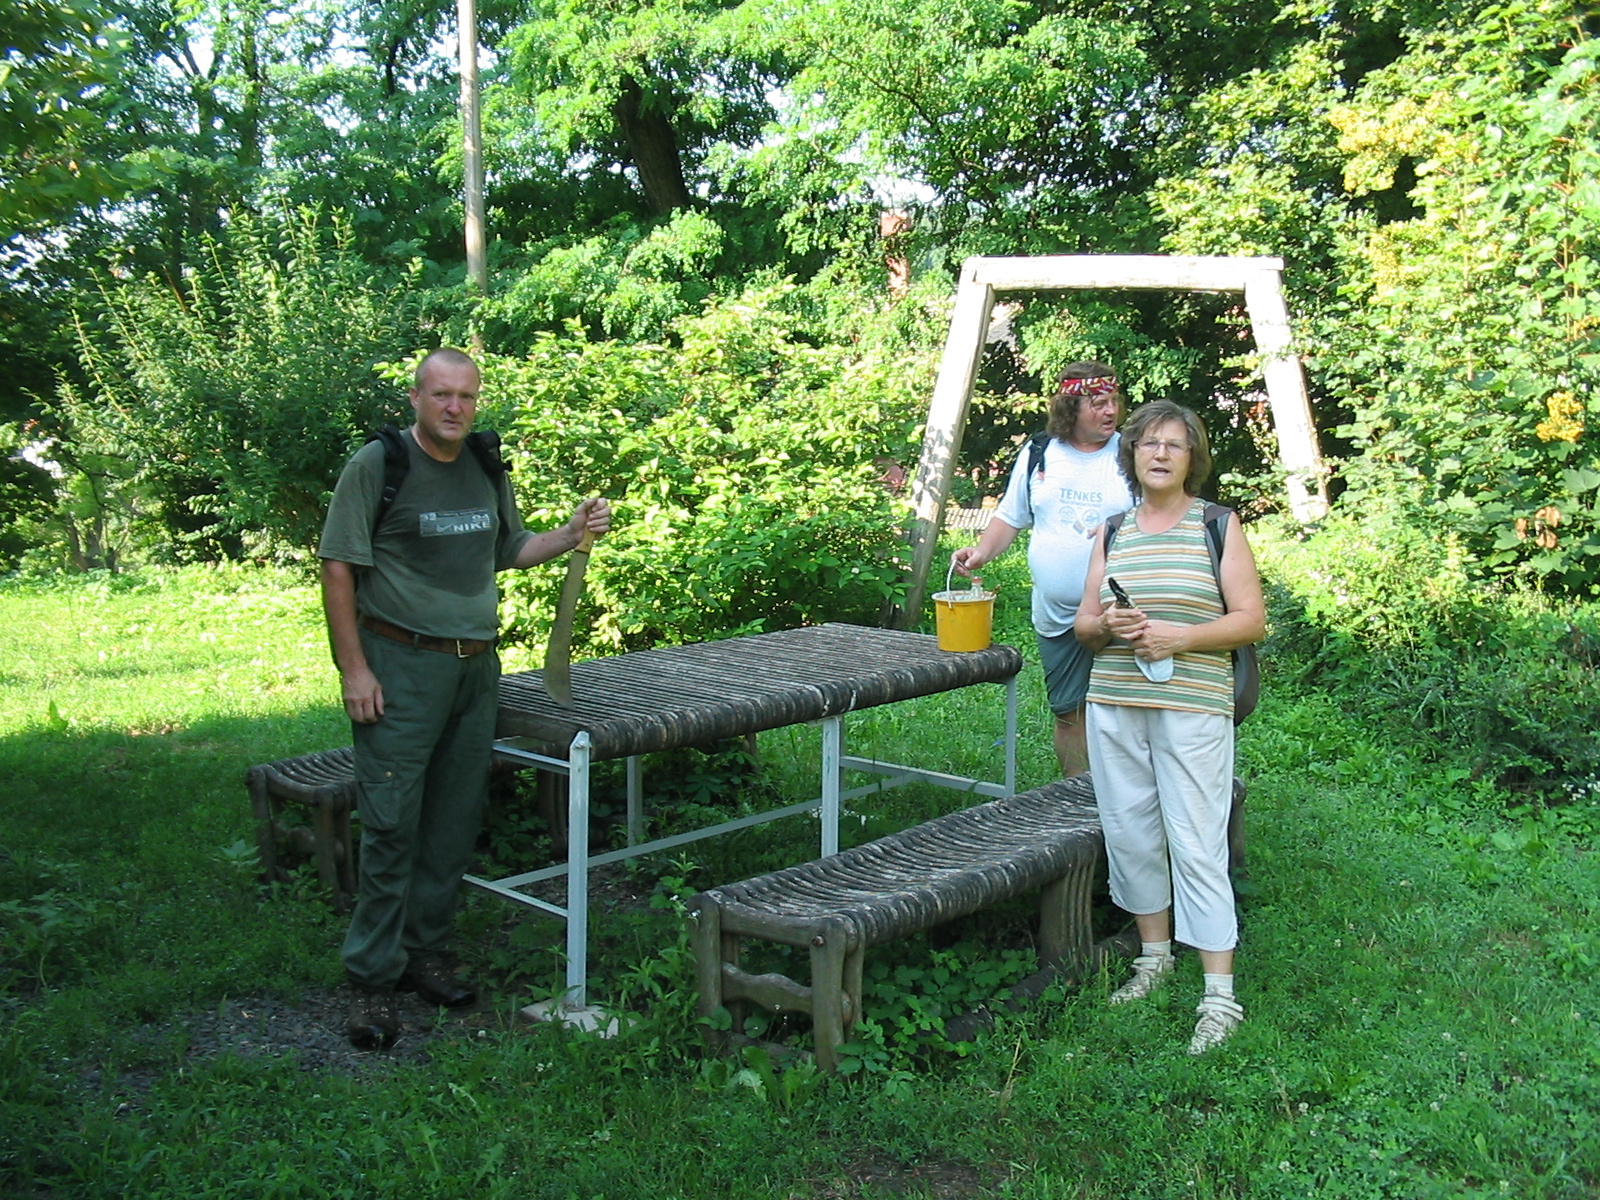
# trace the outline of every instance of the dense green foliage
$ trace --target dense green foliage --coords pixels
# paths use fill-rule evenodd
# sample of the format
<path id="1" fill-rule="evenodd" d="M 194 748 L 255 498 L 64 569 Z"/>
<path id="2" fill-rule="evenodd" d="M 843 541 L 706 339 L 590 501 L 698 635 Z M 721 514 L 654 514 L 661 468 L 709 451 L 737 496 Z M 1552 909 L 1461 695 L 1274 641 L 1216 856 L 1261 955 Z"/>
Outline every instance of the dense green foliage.
<path id="1" fill-rule="evenodd" d="M 1354 72 L 1347 52 L 1358 40 L 1332 26 L 1267 69 L 1221 86 L 1188 143 L 1195 160 L 1157 186 L 1156 196 L 1172 226 L 1164 245 L 1179 252 L 1284 252 L 1294 280 L 1322 418 L 1348 447 L 1340 472 L 1345 504 L 1361 512 L 1390 511 L 1439 537 L 1458 534 L 1475 570 L 1523 575 L 1583 594 L 1600 580 L 1600 463 L 1591 431 L 1600 372 L 1600 321 L 1592 285 L 1600 258 L 1595 43 L 1570 5 L 1536 2 L 1471 6 L 1435 23 L 1423 13 L 1388 31 L 1405 49 Z"/>
<path id="2" fill-rule="evenodd" d="M 580 333 L 541 338 L 525 358 L 487 360 L 493 412 L 518 463 L 514 477 L 525 517 L 536 527 L 557 522 L 587 493 L 612 497 L 618 526 L 595 553 L 588 578 L 592 644 L 615 651 L 840 618 L 872 624 L 899 589 L 904 564 L 883 533 L 898 522 L 890 493 L 877 478 L 909 438 L 932 367 L 913 347 L 892 358 L 884 346 L 814 345 L 796 338 L 789 289 L 755 291 L 675 325 L 677 348 L 586 340 Z M 513 636 L 526 636 L 549 620 L 561 572 L 553 570 L 507 579 Z"/>
<path id="3" fill-rule="evenodd" d="M 111 25 L 107 9 L 91 0 L 14 0 L 0 20 L 6 55 L 0 62 L 0 241 L 10 241 L 15 233 L 32 233 L 70 219 L 77 209 L 117 199 L 151 176 L 143 156 L 104 154 L 99 149 L 101 125 L 115 109 L 115 84 L 124 64 L 125 35 Z"/>
<path id="4" fill-rule="evenodd" d="M 915 456 L 914 399 L 943 336 L 941 305 L 966 254 L 1134 253 L 1281 254 L 1329 465 L 1344 504 L 1458 539 L 1473 577 L 1508 576 L 1578 596 L 1600 583 L 1600 462 L 1595 454 L 1598 81 L 1591 19 L 1557 0 L 1389 5 L 1159 4 L 1135 14 L 1091 0 L 967 4 L 705 0 L 483 5 L 492 282 L 486 298 L 464 289 L 448 17 L 384 3 L 283 0 L 248 7 L 131 0 L 114 8 L 30 2 L 13 13 L 3 100 L 18 118 L 2 151 L 13 217 L 0 302 L 8 445 L 50 439 L 62 464 L 56 519 L 5 524 L 83 566 L 118 562 L 117 555 L 304 553 L 336 460 L 384 403 L 374 365 L 440 342 L 468 343 L 541 371 L 549 346 L 579 328 L 604 357 L 630 352 L 657 374 L 697 375 L 695 323 L 788 287 L 783 303 L 762 305 L 778 340 L 850 358 L 857 429 L 893 413 L 838 466 Z M 1226 498 L 1264 512 L 1278 505 L 1271 444 L 1241 310 L 1223 298 L 1106 293 L 1014 299 L 1010 339 L 991 348 L 965 453 L 962 497 L 990 489 L 1012 439 L 1038 425 L 1038 381 L 1065 358 L 1093 356 L 1118 364 L 1135 399 L 1160 395 L 1192 403 L 1212 423 Z M 884 254 L 907 262 L 915 296 L 908 320 L 885 312 Z M 611 392 L 604 419 L 648 429 L 658 394 Z M 266 374 L 324 381 L 334 401 L 320 419 Z M 803 427 L 746 431 L 786 446 L 810 436 Z M 813 404 L 831 411 L 837 382 L 817 376 Z M 803 538 L 767 560 L 794 565 L 812 543 Z M 762 585 L 794 595 L 817 581 L 773 578 Z M 878 222 L 885 208 L 906 218 L 886 241 Z M 705 555 L 670 569 L 681 578 L 711 566 Z M 870 553 L 893 555 L 893 520 Z M 312 237 L 307 210 L 337 236 Z"/>
<path id="5" fill-rule="evenodd" d="M 63 384 L 59 393 L 65 445 L 81 471 L 99 466 L 112 484 L 106 507 L 149 505 L 214 557 L 218 535 L 255 551 L 311 545 L 320 529 L 330 485 L 351 448 L 384 418 L 399 419 L 394 390 L 376 375 L 376 364 L 402 356 L 417 338 L 418 320 L 410 279 L 381 277 L 351 253 L 349 225 L 302 211 L 273 220 L 239 217 L 224 244 L 208 242 L 208 255 L 191 276 L 184 296 L 154 277 L 103 291 L 103 327 L 79 326 L 79 355 L 89 381 Z"/>
<path id="6" fill-rule="evenodd" d="M 938 1036 L 949 1013 L 1004 986 L 1029 955 L 1027 906 L 980 915 L 941 936 L 874 950 L 858 1071 L 833 1081 L 762 1058 L 702 1060 L 693 1052 L 692 987 L 674 895 L 811 853 L 815 829 L 803 819 L 697 845 L 691 861 L 643 863 L 633 885 L 654 903 L 596 914 L 595 994 L 640 1019 L 616 1042 L 512 1022 L 514 1007 L 561 987 L 558 926 L 483 896 L 467 903 L 459 941 L 491 996 L 472 1024 L 454 1023 L 427 1063 L 375 1066 L 354 1077 L 236 1051 L 198 1054 L 186 1026 L 259 997 L 280 1005 L 337 982 L 341 926 L 303 879 L 266 895 L 256 885 L 242 769 L 251 763 L 345 740 L 314 591 L 288 574 L 193 568 L 0 588 L 12 649 L 0 692 L 0 946 L 0 1191 L 63 1196 L 386 1195 L 829 1196 L 948 1186 L 1031 1197 L 1533 1196 L 1577 1200 L 1600 1186 L 1595 1015 L 1582 1001 L 1599 955 L 1594 841 L 1600 810 L 1594 781 L 1562 805 L 1494 779 L 1438 710 L 1365 695 L 1377 680 L 1423 694 L 1429 667 L 1407 649 L 1426 621 L 1436 650 L 1451 651 L 1492 609 L 1438 562 L 1407 564 L 1416 546 L 1382 541 L 1343 576 L 1344 547 L 1258 539 L 1272 579 L 1304 605 L 1292 628 L 1280 603 L 1262 707 L 1241 730 L 1240 768 L 1250 781 L 1241 991 L 1250 1015 L 1230 1045 L 1197 1061 L 1183 1053 L 1200 979 L 1192 959 L 1152 1005 L 1112 1009 L 1103 1002 L 1112 977 L 1059 991 L 958 1048 Z M 853 716 L 850 742 L 892 759 L 991 771 L 1002 713 L 990 688 Z M 763 789 L 812 796 L 818 751 L 814 730 L 762 734 Z M 846 837 L 870 838 L 963 801 L 914 787 L 865 801 Z M 676 804 L 735 809 L 753 798 L 748 768 L 721 769 L 650 784 Z M 1053 773 L 1036 662 L 1024 682 L 1023 784 Z M 1004 631 L 1026 631 L 1026 593 L 1015 558 L 995 563 Z M 1552 675 L 1540 705 L 1553 722 L 1592 704 L 1591 682 Z M 1368 575 L 1417 587 L 1379 612 L 1337 603 Z M 1507 636 L 1531 645 L 1543 619 L 1514 597 L 1496 611 Z M 675 767 L 650 760 L 647 781 Z"/>
<path id="7" fill-rule="evenodd" d="M 1386 513 L 1359 523 L 1342 514 L 1303 544 L 1273 538 L 1257 542 L 1274 585 L 1269 592 L 1271 643 L 1301 685 L 1336 689 L 1365 718 L 1402 736 L 1412 730 L 1426 731 L 1440 757 L 1537 807 L 1588 798 L 1600 773 L 1594 715 L 1600 712 L 1600 628 L 1592 606 L 1574 609 L 1521 587 L 1485 587 L 1473 580 L 1461 538 L 1434 539 L 1398 514 Z"/>

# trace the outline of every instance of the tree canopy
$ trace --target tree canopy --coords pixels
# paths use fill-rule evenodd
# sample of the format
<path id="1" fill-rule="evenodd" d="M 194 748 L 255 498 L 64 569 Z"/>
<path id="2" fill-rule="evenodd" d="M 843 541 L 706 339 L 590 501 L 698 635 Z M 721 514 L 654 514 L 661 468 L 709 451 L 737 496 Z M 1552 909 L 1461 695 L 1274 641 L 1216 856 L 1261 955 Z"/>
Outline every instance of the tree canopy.
<path id="1" fill-rule="evenodd" d="M 957 265 L 968 254 L 1093 253 L 1280 254 L 1339 504 L 1383 511 L 1460 540 L 1478 569 L 1581 592 L 1600 586 L 1600 460 L 1595 449 L 1600 207 L 1594 19 L 1553 0 L 1388 5 L 1366 0 L 1161 0 L 1137 10 L 1098 1 L 886 0 L 495 0 L 482 6 L 492 289 L 482 298 L 465 289 L 451 11 L 401 0 L 22 0 L 8 9 L 0 86 L 1 358 L 7 365 L 8 446 L 44 440 L 64 467 L 56 516 L 15 515 L 6 545 L 47 545 L 82 518 L 86 464 L 100 463 L 107 535 L 135 553 L 190 555 L 301 548 L 333 464 L 383 403 L 378 365 L 431 345 L 475 339 L 506 360 L 585 359 L 599 344 L 626 378 L 647 379 L 694 344 L 740 356 L 699 324 L 756 305 L 792 345 L 848 355 L 862 410 L 906 411 L 901 365 L 936 357 Z M 1037 426 L 1040 379 L 1068 357 L 1115 362 L 1136 399 L 1162 395 L 1194 405 L 1214 428 L 1227 498 L 1257 513 L 1275 505 L 1271 444 L 1241 313 L 1217 297 L 1109 293 L 1019 298 L 984 367 L 962 486 L 988 489 L 1015 438 Z M 660 394 L 615 397 L 629 421 L 653 418 Z M 916 453 L 914 427 L 873 455 L 903 462 Z M 885 258 L 909 272 L 909 292 L 889 292 Z"/>

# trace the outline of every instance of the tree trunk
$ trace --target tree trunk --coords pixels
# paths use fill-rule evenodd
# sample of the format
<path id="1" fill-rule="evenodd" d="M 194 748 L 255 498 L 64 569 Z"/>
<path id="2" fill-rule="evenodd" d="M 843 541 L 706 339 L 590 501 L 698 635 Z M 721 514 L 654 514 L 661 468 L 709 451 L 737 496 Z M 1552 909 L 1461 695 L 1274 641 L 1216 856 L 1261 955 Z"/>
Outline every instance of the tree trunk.
<path id="1" fill-rule="evenodd" d="M 258 50 L 256 25 L 246 14 L 241 29 L 240 67 L 244 80 L 238 122 L 238 159 L 241 165 L 257 171 L 262 165 L 262 113 L 265 75 Z"/>
<path id="2" fill-rule="evenodd" d="M 626 142 L 648 202 L 656 214 L 665 215 L 677 209 L 691 206 L 692 200 L 685 182 L 680 155 L 672 125 L 667 115 L 659 111 L 644 112 L 644 94 L 638 82 L 631 77 L 624 77 L 621 92 L 613 106 L 613 112 Z"/>

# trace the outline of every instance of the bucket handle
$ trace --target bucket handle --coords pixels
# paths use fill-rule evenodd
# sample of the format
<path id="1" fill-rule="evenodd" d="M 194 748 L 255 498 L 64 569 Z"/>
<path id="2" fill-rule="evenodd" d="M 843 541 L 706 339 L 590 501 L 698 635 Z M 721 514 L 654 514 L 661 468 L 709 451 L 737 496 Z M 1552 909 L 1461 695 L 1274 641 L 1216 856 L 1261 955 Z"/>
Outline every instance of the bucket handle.
<path id="1" fill-rule="evenodd" d="M 951 586 L 955 564 L 953 554 L 947 572 L 945 592 L 948 593 L 952 590 Z M 969 589 L 977 590 L 980 586 L 974 578 L 973 583 L 969 584 Z"/>

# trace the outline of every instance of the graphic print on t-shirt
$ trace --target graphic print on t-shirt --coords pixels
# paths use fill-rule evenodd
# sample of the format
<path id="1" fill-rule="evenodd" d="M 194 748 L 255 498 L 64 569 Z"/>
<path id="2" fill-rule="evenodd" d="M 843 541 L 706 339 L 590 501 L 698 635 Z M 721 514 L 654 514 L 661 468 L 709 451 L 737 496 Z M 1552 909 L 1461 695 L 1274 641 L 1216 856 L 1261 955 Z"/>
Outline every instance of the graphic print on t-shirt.
<path id="1" fill-rule="evenodd" d="M 453 536 L 487 531 L 492 529 L 492 516 L 486 508 L 438 512 L 423 512 L 419 514 L 419 537 Z"/>
<path id="2" fill-rule="evenodd" d="M 1060 524 L 1070 529 L 1083 539 L 1088 539 L 1102 522 L 1106 497 L 1103 489 L 1088 490 L 1064 484 L 1058 491 L 1056 517 Z"/>

